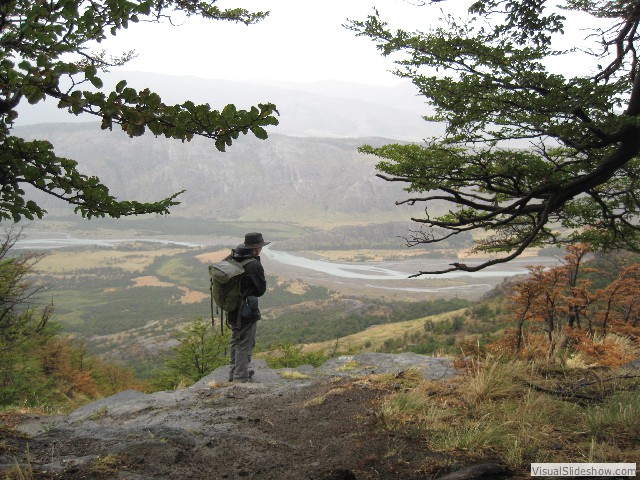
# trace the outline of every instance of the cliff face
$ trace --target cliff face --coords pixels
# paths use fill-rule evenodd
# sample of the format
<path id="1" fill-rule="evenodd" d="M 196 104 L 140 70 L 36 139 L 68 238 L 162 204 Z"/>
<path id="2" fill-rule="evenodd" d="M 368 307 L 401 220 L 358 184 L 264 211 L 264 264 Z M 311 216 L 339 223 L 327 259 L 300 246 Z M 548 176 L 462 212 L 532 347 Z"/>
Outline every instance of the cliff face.
<path id="1" fill-rule="evenodd" d="M 149 136 L 131 139 L 120 132 L 101 131 L 97 124 L 43 124 L 19 129 L 15 132 L 28 138 L 51 140 L 58 154 L 78 161 L 82 172 L 100 177 L 118 198 L 151 201 L 185 189 L 179 200 L 183 203 L 172 211 L 177 215 L 221 219 L 307 221 L 311 219 L 332 219 L 340 216 L 372 222 L 394 218 L 409 218 L 411 214 L 420 214 L 420 207 L 395 206 L 397 201 L 407 197 L 399 183 L 387 182 L 375 176 L 377 158 L 357 153 L 357 147 L 365 143 L 380 145 L 391 141 L 378 138 L 341 139 L 335 138 L 292 137 L 272 133 L 266 141 L 243 136 L 224 153 L 216 151 L 212 142 L 200 139 L 185 143 Z M 47 210 L 57 213 L 71 210 L 60 202 L 44 199 Z"/>

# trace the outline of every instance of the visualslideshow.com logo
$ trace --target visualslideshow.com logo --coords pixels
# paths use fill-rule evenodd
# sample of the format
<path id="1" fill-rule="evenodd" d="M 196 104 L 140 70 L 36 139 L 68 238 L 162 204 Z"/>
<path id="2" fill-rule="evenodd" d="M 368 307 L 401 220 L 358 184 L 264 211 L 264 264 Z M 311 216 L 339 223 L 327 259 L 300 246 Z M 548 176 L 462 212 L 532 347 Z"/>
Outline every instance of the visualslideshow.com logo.
<path id="1" fill-rule="evenodd" d="M 636 477 L 636 463 L 533 463 L 531 466 L 531 477 L 543 477 L 547 476 L 564 477 L 596 476 L 603 477 Z"/>

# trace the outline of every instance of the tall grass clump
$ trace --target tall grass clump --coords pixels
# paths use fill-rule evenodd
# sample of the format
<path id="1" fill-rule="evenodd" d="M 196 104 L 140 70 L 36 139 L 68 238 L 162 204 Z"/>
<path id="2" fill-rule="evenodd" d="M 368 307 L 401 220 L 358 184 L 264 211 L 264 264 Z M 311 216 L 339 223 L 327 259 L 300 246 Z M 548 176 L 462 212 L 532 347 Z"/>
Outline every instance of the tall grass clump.
<path id="1" fill-rule="evenodd" d="M 464 422 L 462 425 L 458 425 L 434 433 L 433 444 L 442 450 L 481 450 L 485 449 L 489 446 L 501 443 L 506 435 L 506 431 L 503 425 L 494 422 L 486 421 L 490 419 L 482 417 L 476 420 Z"/>
<path id="2" fill-rule="evenodd" d="M 525 389 L 523 386 L 523 380 L 527 374 L 529 368 L 524 362 L 514 362 L 503 360 L 499 357 L 488 357 L 472 362 L 466 373 L 467 378 L 468 396 L 474 403 L 493 400 L 503 398 L 508 398 L 522 393 Z"/>

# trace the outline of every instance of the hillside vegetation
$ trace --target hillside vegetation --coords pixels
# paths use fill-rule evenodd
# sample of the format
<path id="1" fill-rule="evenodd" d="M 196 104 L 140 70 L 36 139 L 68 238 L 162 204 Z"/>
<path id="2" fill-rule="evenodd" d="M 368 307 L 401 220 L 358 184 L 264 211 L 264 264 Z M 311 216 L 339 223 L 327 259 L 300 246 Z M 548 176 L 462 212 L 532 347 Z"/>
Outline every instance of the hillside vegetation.
<path id="1" fill-rule="evenodd" d="M 140 388 L 143 384 L 135 379 L 132 369 L 107 364 L 88 354 L 85 342 L 81 340 L 72 340 L 60 335 L 58 325 L 51 321 L 52 306 L 34 301 L 39 288 L 29 279 L 38 257 L 31 254 L 11 257 L 8 253 L 16 238 L 10 234 L 0 246 L 0 366 L 0 413 L 7 407 L 35 408 L 41 411 L 49 412 L 76 406 L 106 395 L 110 395 L 127 388 Z"/>
<path id="2" fill-rule="evenodd" d="M 306 302 L 286 308 L 269 310 L 269 316 L 260 325 L 260 342 L 267 348 L 278 343 L 285 342 L 297 344 L 325 341 L 340 342 L 352 335 L 366 336 L 374 328 L 383 329 L 398 332 L 407 319 L 428 316 L 459 309 L 472 303 L 462 299 L 441 299 L 429 301 L 406 302 L 338 296 L 327 300 Z"/>
<path id="3" fill-rule="evenodd" d="M 376 324 L 358 332 L 342 337 L 320 342 L 306 343 L 303 348 L 304 351 L 340 354 L 352 354 L 368 351 L 387 353 L 396 353 L 406 351 L 424 354 L 452 356 L 459 354 L 461 345 L 475 342 L 484 344 L 503 328 L 504 324 L 493 316 L 492 308 L 482 303 L 476 308 L 465 308 L 394 323 Z M 482 312 L 492 312 L 486 316 Z"/>

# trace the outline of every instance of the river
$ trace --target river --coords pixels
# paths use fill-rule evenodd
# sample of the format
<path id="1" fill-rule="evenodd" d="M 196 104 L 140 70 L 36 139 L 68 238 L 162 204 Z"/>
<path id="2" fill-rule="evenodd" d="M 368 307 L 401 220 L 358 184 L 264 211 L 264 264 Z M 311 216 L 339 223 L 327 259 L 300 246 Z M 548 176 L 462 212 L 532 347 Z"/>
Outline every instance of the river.
<path id="1" fill-rule="evenodd" d="M 426 293 L 440 297 L 452 297 L 459 296 L 476 300 L 508 277 L 527 273 L 529 264 L 544 265 L 558 264 L 558 260 L 552 257 L 537 257 L 521 258 L 499 266 L 493 266 L 478 272 L 451 272 L 444 274 L 426 274 L 412 278 L 408 277 L 420 271 L 431 271 L 445 269 L 452 262 L 459 259 L 431 259 L 423 258 L 394 261 L 351 263 L 337 262 L 307 258 L 301 255 L 265 248 L 263 253 L 265 269 L 288 273 L 290 278 L 297 278 L 313 284 L 320 284 L 342 292 L 365 293 L 377 292 L 391 296 L 399 296 L 405 298 L 423 298 Z M 469 265 L 474 262 L 465 260 Z"/>
<path id="2" fill-rule="evenodd" d="M 557 264 L 557 259 L 550 257 L 538 257 L 520 258 L 505 264 L 494 266 L 478 272 L 453 272 L 437 275 L 426 274 L 415 278 L 407 278 L 419 271 L 431 271 L 447 268 L 451 262 L 459 259 L 430 259 L 422 258 L 391 261 L 348 263 L 314 259 L 298 254 L 275 250 L 272 245 L 262 250 L 263 263 L 267 272 L 286 278 L 303 280 L 309 283 L 323 285 L 340 291 L 357 292 L 376 290 L 410 295 L 430 293 L 451 296 L 459 295 L 477 297 L 488 291 L 507 277 L 527 273 L 528 264 L 547 265 Z M 22 239 L 15 243 L 14 249 L 53 250 L 62 248 L 85 247 L 112 248 L 121 245 L 144 242 L 193 248 L 221 246 L 220 239 L 187 237 L 183 239 L 169 238 L 147 238 L 143 237 L 127 238 L 112 238 L 76 237 L 68 234 L 43 238 Z M 465 260 L 469 265 L 474 262 Z"/>
<path id="3" fill-rule="evenodd" d="M 78 238 L 74 237 L 67 235 L 57 238 L 26 239 L 17 241 L 13 248 L 19 250 L 49 250 L 62 248 L 81 247 L 100 247 L 111 248 L 120 245 L 138 243 L 142 242 L 181 246 L 191 248 L 204 246 L 203 244 L 190 242 L 160 239 L 139 237 L 126 239 L 112 239 Z"/>
<path id="4" fill-rule="evenodd" d="M 361 264 L 332 262 L 321 260 L 315 260 L 285 252 L 268 249 L 263 249 L 263 255 L 276 262 L 301 268 L 313 270 L 337 277 L 374 280 L 407 280 L 409 275 L 419 270 L 434 270 L 447 268 L 453 260 L 440 259 L 432 260 L 405 260 L 401 262 L 380 262 Z M 451 272 L 444 274 L 429 274 L 421 275 L 420 279 L 447 279 L 465 277 L 482 278 L 505 277 L 527 273 L 526 266 L 517 261 L 508 268 L 493 267 L 477 272 Z M 394 270 L 386 265 L 407 265 L 411 265 L 411 271 Z M 547 264 L 552 259 L 539 257 L 533 261 L 541 260 Z M 527 262 L 531 263 L 532 259 Z"/>

